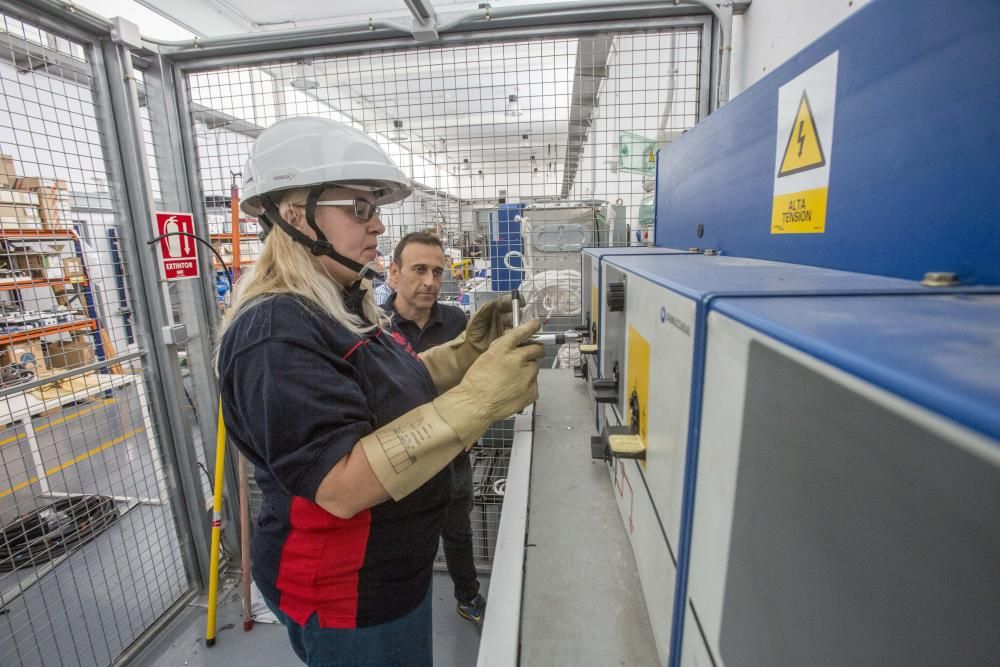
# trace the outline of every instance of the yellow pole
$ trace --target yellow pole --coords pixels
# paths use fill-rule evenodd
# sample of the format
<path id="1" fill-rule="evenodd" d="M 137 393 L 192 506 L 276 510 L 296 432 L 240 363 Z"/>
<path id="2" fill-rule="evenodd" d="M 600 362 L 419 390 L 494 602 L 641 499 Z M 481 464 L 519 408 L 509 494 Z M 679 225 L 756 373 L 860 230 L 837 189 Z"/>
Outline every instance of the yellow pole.
<path id="1" fill-rule="evenodd" d="M 206 634 L 206 647 L 213 647 L 215 642 L 219 579 L 219 562 L 221 535 L 225 448 L 226 442 L 226 429 L 223 417 L 221 397 L 218 408 L 218 419 L 213 508 L 210 563 L 210 575 L 208 596 L 208 610 Z"/>

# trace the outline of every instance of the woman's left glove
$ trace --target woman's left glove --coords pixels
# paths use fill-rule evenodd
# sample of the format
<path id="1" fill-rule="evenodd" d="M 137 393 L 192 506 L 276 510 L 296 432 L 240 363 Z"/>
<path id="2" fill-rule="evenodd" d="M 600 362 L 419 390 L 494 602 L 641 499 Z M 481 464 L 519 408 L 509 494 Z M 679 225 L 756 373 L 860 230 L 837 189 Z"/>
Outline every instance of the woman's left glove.
<path id="1" fill-rule="evenodd" d="M 419 355 L 427 367 L 437 390 L 442 393 L 458 385 L 469 368 L 495 339 L 499 338 L 513 323 L 512 297 L 507 294 L 480 307 L 467 324 L 466 330 L 453 340 L 425 351 Z"/>

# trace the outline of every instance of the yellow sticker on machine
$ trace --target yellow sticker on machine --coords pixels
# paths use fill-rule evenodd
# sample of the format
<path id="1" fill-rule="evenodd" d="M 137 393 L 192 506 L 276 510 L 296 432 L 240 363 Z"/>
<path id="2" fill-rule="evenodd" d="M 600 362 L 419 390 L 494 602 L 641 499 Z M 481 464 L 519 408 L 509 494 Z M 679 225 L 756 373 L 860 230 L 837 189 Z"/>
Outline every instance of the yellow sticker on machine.
<path id="1" fill-rule="evenodd" d="M 599 319 L 598 300 L 598 288 L 596 284 L 592 285 L 591 296 L 591 307 L 592 321 L 595 331 L 597 328 L 597 324 Z M 598 342 L 597 340 L 592 342 Z"/>
<path id="2" fill-rule="evenodd" d="M 770 230 L 772 234 L 812 234 L 825 232 L 829 181 L 832 162 L 834 121 L 836 103 L 838 52 L 834 52 L 779 88 L 778 94 L 772 214 Z"/>
<path id="3" fill-rule="evenodd" d="M 821 233 L 825 231 L 825 226 L 828 188 L 817 189 L 776 196 L 774 200 L 771 227 L 772 234 L 805 233 Z"/>
<path id="4" fill-rule="evenodd" d="M 634 422 L 633 411 L 638 409 L 638 436 L 643 446 L 647 444 L 650 366 L 650 347 L 648 342 L 633 325 L 629 325 L 627 350 L 628 356 L 625 399 L 627 406 L 626 412 L 628 421 Z M 642 464 L 645 469 L 646 463 L 644 459 Z"/>

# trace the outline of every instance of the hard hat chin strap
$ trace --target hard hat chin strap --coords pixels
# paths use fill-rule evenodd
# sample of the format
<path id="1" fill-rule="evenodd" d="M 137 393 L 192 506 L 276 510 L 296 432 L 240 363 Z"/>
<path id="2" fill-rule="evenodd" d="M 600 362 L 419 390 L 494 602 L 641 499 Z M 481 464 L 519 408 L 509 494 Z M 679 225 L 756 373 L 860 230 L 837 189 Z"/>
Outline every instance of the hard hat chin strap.
<path id="1" fill-rule="evenodd" d="M 309 249 L 310 253 L 315 256 L 327 256 L 349 269 L 358 272 L 363 279 L 372 279 L 378 275 L 373 267 L 359 263 L 338 253 L 329 242 L 316 223 L 315 214 L 319 197 L 325 188 L 318 186 L 311 189 L 306 205 L 306 221 L 316 234 L 315 241 L 283 219 L 276 204 L 267 194 L 260 197 L 260 203 L 264 210 L 264 214 L 260 216 L 262 225 L 268 233 L 275 224 L 279 227 L 295 241 Z"/>

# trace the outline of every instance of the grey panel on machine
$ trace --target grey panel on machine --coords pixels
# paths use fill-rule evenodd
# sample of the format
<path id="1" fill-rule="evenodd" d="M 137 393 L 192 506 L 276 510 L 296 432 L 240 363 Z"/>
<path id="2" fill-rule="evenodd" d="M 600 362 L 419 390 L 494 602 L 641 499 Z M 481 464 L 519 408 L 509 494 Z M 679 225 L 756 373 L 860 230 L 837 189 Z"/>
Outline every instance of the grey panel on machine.
<path id="1" fill-rule="evenodd" d="M 887 665 L 995 664 L 1000 651 L 1000 566 L 1000 468 L 910 420 L 760 344 L 751 343 L 743 431 L 720 643 L 726 665 Z"/>

